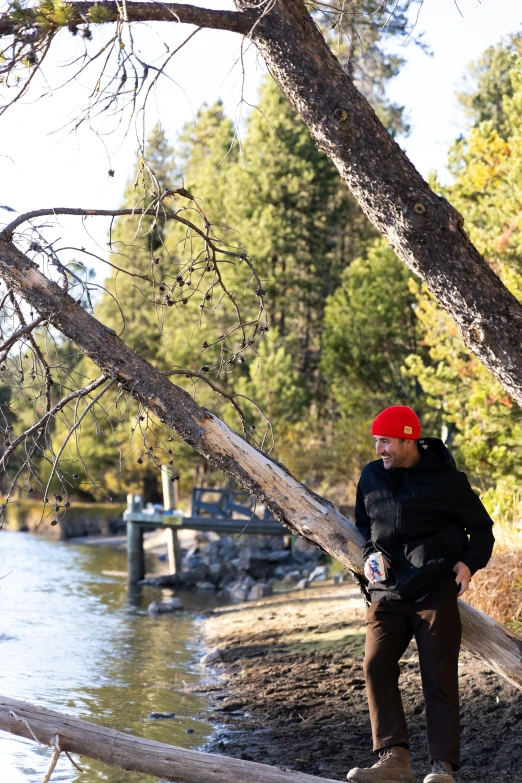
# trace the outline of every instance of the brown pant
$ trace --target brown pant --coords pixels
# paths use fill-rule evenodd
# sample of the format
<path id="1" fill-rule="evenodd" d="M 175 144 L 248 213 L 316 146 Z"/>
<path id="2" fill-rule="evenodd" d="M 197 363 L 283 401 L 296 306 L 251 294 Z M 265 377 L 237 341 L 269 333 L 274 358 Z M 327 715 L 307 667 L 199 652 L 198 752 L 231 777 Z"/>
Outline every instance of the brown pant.
<path id="1" fill-rule="evenodd" d="M 450 577 L 422 601 L 393 603 L 382 601 L 371 603 L 367 613 L 367 629 L 364 667 L 372 728 L 374 751 L 394 745 L 408 744 L 408 732 L 399 687 L 399 661 L 414 635 L 417 643 L 423 691 L 426 707 L 426 726 L 430 758 L 445 761 L 458 768 L 460 759 L 458 675 L 458 660 L 461 636 L 461 626 L 457 603 L 457 590 L 454 578 Z"/>

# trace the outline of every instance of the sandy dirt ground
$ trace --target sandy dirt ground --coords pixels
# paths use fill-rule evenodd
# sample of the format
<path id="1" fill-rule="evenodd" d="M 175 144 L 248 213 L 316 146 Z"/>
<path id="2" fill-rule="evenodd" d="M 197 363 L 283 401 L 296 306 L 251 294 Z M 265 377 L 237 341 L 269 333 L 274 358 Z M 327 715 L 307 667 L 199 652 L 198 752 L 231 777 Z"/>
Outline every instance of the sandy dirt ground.
<path id="1" fill-rule="evenodd" d="M 213 665 L 205 690 L 210 694 L 219 731 L 209 751 L 274 765 L 278 765 L 341 781 L 352 766 L 369 766 L 377 760 L 371 751 L 371 736 L 362 667 L 365 629 L 363 600 L 354 586 L 324 584 L 308 590 L 273 596 L 260 601 L 216 610 L 205 619 L 206 643 L 221 650 L 223 660 Z M 455 778 L 463 783 L 522 783 L 522 694 L 463 651 L 460 663 L 460 680 L 462 727 L 462 766 Z M 409 726 L 412 761 L 418 783 L 429 773 L 424 710 L 416 650 L 412 644 L 403 658 L 401 679 L 404 704 Z"/>

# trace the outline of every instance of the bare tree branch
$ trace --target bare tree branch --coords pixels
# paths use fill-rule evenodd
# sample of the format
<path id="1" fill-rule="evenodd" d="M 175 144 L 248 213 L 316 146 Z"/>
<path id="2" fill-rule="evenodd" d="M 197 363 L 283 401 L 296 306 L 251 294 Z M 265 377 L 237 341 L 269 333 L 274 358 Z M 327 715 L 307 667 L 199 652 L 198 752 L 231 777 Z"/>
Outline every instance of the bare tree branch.
<path id="1" fill-rule="evenodd" d="M 19 216 L 4 228 L 0 233 L 3 238 L 10 240 L 15 230 L 24 223 L 38 217 L 51 216 L 79 216 L 83 217 L 102 216 L 108 217 L 131 216 L 147 216 L 168 221 L 173 220 L 181 223 L 189 228 L 207 242 L 210 248 L 216 252 L 233 257 L 239 257 L 243 253 L 224 250 L 216 245 L 205 232 L 192 222 L 180 216 L 178 212 L 167 212 L 152 208 L 143 209 L 135 208 L 112 210 L 65 208 L 59 207 L 32 211 Z"/>
<path id="2" fill-rule="evenodd" d="M 258 18 L 257 12 L 247 10 L 239 12 L 209 9 L 186 3 L 140 2 L 125 2 L 125 22 L 168 22 L 192 24 L 200 27 L 225 30 L 247 35 Z M 96 19 L 96 24 L 118 22 L 122 17 L 122 7 L 120 3 L 103 0 L 99 3 L 89 2 L 68 2 L 63 5 L 71 9 L 70 24 L 84 24 Z M 21 19 L 14 19 L 9 11 L 0 15 L 0 36 L 17 35 L 22 24 Z M 23 27 L 38 26 L 40 9 L 29 8 L 24 10 Z"/>
<path id="3" fill-rule="evenodd" d="M 8 352 L 13 345 L 19 340 L 25 336 L 47 320 L 44 316 L 40 316 L 30 323 L 22 326 L 13 333 L 4 343 L 0 345 L 0 363 L 2 360 L 2 355 Z"/>
<path id="4" fill-rule="evenodd" d="M 107 391 L 115 382 L 115 380 L 110 380 L 106 385 L 89 403 L 79 417 L 76 417 L 78 407 L 79 397 L 77 398 L 77 402 L 75 414 L 75 421 L 73 425 L 69 430 L 66 435 L 54 459 L 44 493 L 44 501 L 47 499 L 50 486 L 61 456 L 70 438 L 76 431 L 89 411 L 93 409 L 96 404 Z"/>
<path id="5" fill-rule="evenodd" d="M 32 435 L 48 425 L 50 420 L 73 400 L 87 396 L 91 393 L 107 380 L 106 376 L 102 375 L 87 386 L 83 388 L 75 390 L 61 400 L 39 420 L 15 439 L 4 452 L 0 458 L 0 471 L 5 470 L 9 456 L 14 452 L 19 445 Z"/>

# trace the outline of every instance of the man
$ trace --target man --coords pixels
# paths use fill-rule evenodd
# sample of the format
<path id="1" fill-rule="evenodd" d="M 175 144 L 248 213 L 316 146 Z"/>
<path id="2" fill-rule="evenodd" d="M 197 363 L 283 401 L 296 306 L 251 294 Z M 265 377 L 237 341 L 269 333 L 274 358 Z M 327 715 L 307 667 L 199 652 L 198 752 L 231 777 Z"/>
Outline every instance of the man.
<path id="1" fill-rule="evenodd" d="M 453 458 L 441 440 L 434 438 L 421 439 L 421 424 L 413 410 L 405 406 L 392 406 L 381 412 L 372 425 L 377 459 L 363 469 L 358 486 L 355 513 L 356 524 L 365 539 L 363 554 L 371 599 L 367 614 L 367 630 L 364 667 L 372 730 L 374 751 L 379 753 L 379 761 L 370 768 L 354 768 L 348 774 L 348 780 L 360 783 L 414 782 L 414 775 L 409 761 L 407 728 L 399 688 L 399 662 L 413 636 L 416 640 L 426 708 L 426 727 L 432 772 L 424 779 L 424 783 L 454 783 L 453 773 L 459 766 L 459 726 L 458 661 L 461 633 L 457 596 L 466 593 L 473 573 L 487 565 L 493 546 L 492 521 L 464 474 L 458 471 Z M 387 570 L 386 581 L 375 582 L 368 560 L 369 554 L 383 553 Z"/>

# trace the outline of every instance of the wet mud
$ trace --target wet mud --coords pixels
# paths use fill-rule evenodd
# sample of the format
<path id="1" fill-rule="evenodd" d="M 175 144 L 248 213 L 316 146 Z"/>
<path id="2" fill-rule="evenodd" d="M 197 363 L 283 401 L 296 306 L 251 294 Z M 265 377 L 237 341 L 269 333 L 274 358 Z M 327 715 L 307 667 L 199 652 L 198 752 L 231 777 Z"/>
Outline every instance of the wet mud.
<path id="1" fill-rule="evenodd" d="M 206 643 L 221 650 L 221 661 L 213 663 L 205 689 L 210 694 L 218 734 L 207 750 L 239 758 L 281 766 L 341 781 L 352 766 L 371 766 L 377 758 L 371 751 L 371 735 L 362 668 L 364 641 L 364 605 L 355 586 L 317 586 L 307 590 L 297 591 L 215 611 L 205 621 Z M 459 668 L 462 724 L 462 766 L 455 779 L 464 783 L 522 783 L 522 694 L 467 653 L 462 651 Z M 410 645 L 401 662 L 401 689 L 410 732 L 411 759 L 418 783 L 430 772 L 425 734 L 425 716 L 415 644 Z"/>

